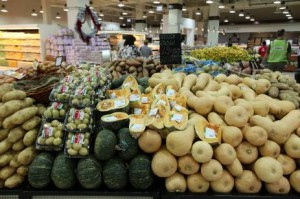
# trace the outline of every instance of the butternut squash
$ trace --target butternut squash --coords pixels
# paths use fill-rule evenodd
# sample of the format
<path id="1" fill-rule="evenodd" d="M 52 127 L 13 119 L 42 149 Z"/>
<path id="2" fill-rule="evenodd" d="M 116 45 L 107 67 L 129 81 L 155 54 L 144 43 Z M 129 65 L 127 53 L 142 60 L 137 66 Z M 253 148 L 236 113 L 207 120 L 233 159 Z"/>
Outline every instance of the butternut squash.
<path id="1" fill-rule="evenodd" d="M 214 77 L 214 80 L 218 82 L 218 83 L 225 82 L 227 78 L 227 76 L 226 75 L 221 73 L 222 74 L 218 74 L 218 75 Z"/>
<path id="2" fill-rule="evenodd" d="M 222 143 L 217 147 L 215 148 L 214 153 L 214 157 L 223 165 L 229 165 L 233 163 L 236 158 L 236 152 L 234 148 L 230 145 L 226 143 Z"/>
<path id="3" fill-rule="evenodd" d="M 240 129 L 234 126 L 222 126 L 222 141 L 225 143 L 227 143 L 234 147 L 238 146 L 242 141 L 243 139 L 243 135 Z"/>
<path id="4" fill-rule="evenodd" d="M 253 100 L 255 101 L 250 101 L 251 104 L 254 111 L 255 116 L 256 115 L 259 115 L 264 117 L 268 115 L 269 111 L 269 105 L 266 101 L 260 100 Z"/>
<path id="5" fill-rule="evenodd" d="M 188 175 L 194 174 L 198 172 L 200 168 L 200 164 L 191 156 L 193 155 L 184 155 L 186 156 L 179 157 L 178 160 L 178 168 L 179 172 L 183 174 Z"/>
<path id="6" fill-rule="evenodd" d="M 216 113 L 214 112 L 210 112 L 207 117 L 209 122 L 213 124 L 221 126 L 221 127 L 226 126 L 227 126 L 227 125 L 223 119 Z"/>
<path id="7" fill-rule="evenodd" d="M 213 150 L 211 146 L 211 145 L 206 142 L 202 141 L 196 141 L 192 146 L 191 152 L 192 156 L 197 162 L 201 163 L 205 163 L 211 160 L 213 156 Z"/>
<path id="8" fill-rule="evenodd" d="M 221 96 L 226 96 L 231 97 L 232 95 L 231 90 L 227 87 L 229 86 L 224 86 L 220 88 L 221 89 L 210 91 L 210 90 L 205 92 L 208 92 L 206 93 L 212 96 L 218 97 Z"/>
<path id="9" fill-rule="evenodd" d="M 159 150 L 161 146 L 162 142 L 162 139 L 159 133 L 156 131 L 149 129 L 147 129 L 138 139 L 138 144 L 139 146 L 144 152 L 149 153 L 153 153 Z"/>
<path id="10" fill-rule="evenodd" d="M 168 134 L 167 138 L 166 139 L 166 146 L 169 152 L 170 151 L 173 155 L 178 156 L 183 156 L 189 153 L 193 143 L 193 141 L 195 137 L 194 125 L 190 119 L 186 128 L 187 129 L 180 131 L 174 131 Z"/>
<path id="11" fill-rule="evenodd" d="M 185 73 L 176 73 L 175 72 L 174 77 L 176 80 L 178 84 L 179 88 L 181 88 L 184 81 L 185 75 L 186 77 Z"/>
<path id="12" fill-rule="evenodd" d="M 226 79 L 226 81 L 227 83 L 236 85 L 242 82 L 241 78 L 237 75 L 236 74 L 233 74 L 229 75 Z"/>
<path id="13" fill-rule="evenodd" d="M 201 73 L 203 74 L 200 74 L 196 80 L 196 83 L 191 89 L 193 93 L 197 92 L 199 90 L 203 90 L 210 80 L 212 78 L 210 74 L 206 73 Z"/>
<path id="14" fill-rule="evenodd" d="M 210 80 L 203 90 L 204 91 L 218 91 L 221 87 L 218 82 L 214 81 L 215 80 Z"/>
<path id="15" fill-rule="evenodd" d="M 232 164 L 228 165 L 226 165 L 226 169 L 230 172 L 231 175 L 236 177 L 242 175 L 243 171 L 243 167 L 241 163 L 237 157 L 233 162 Z"/>
<path id="16" fill-rule="evenodd" d="M 262 94 L 261 94 L 256 97 L 257 100 L 262 100 L 266 102 L 267 104 L 268 102 L 269 108 L 269 112 L 272 114 L 277 115 L 275 114 L 280 114 L 281 112 L 282 111 L 280 106 L 278 102 L 279 100 L 274 99 L 266 95 Z"/>
<path id="17" fill-rule="evenodd" d="M 237 86 L 235 85 L 229 85 L 228 87 L 231 93 L 232 99 L 234 100 L 240 98 L 242 95 L 241 89 Z"/>
<path id="18" fill-rule="evenodd" d="M 187 103 L 190 108 L 194 109 L 197 113 L 201 115 L 205 115 L 209 113 L 212 109 L 214 104 L 210 99 L 210 98 L 206 96 L 200 97 L 193 96 L 189 98 L 188 97 Z"/>
<path id="19" fill-rule="evenodd" d="M 266 130 L 266 131 L 268 134 L 269 135 L 272 130 L 272 128 L 273 122 L 267 117 L 263 117 L 259 115 L 255 115 L 250 118 L 250 124 L 253 126 L 259 126 Z"/>
<path id="20" fill-rule="evenodd" d="M 231 97 L 227 96 L 220 96 L 218 97 L 217 97 L 214 103 L 214 109 L 217 113 L 221 114 L 225 114 L 228 109 L 232 106 L 234 106 L 234 104 Z"/>
<path id="21" fill-rule="evenodd" d="M 196 84 L 197 80 L 197 76 L 194 74 L 190 74 L 186 76 L 185 76 L 182 86 L 183 87 L 188 88 L 186 89 L 191 90 L 192 87 Z"/>
<path id="22" fill-rule="evenodd" d="M 220 193 L 227 193 L 231 192 L 234 186 L 234 179 L 230 173 L 228 171 L 224 170 L 222 174 L 222 176 L 219 180 L 211 182 L 211 187 L 213 191 Z"/>
<path id="23" fill-rule="evenodd" d="M 242 84 L 237 85 L 239 86 L 241 91 L 242 95 L 243 98 L 248 101 L 252 101 L 255 100 L 256 96 L 256 93 L 246 85 Z"/>
<path id="24" fill-rule="evenodd" d="M 175 173 L 177 169 L 177 161 L 175 157 L 164 147 L 162 147 L 159 151 L 155 153 L 152 159 L 151 166 L 153 172 L 156 176 L 164 178 L 165 177 L 169 177 Z"/>
<path id="25" fill-rule="evenodd" d="M 217 160 L 213 159 L 212 158 L 209 162 L 202 164 L 201 169 L 201 175 L 208 181 L 215 181 L 219 180 L 222 176 L 223 170 L 222 166 Z"/>
<path id="26" fill-rule="evenodd" d="M 210 185 L 209 181 L 206 180 L 201 174 L 202 173 L 197 173 L 195 174 L 194 174 L 187 176 L 187 187 L 190 192 L 197 193 L 204 193 L 208 191 Z"/>
<path id="27" fill-rule="evenodd" d="M 244 127 L 248 121 L 249 120 L 249 116 L 245 108 L 241 106 L 231 106 L 227 111 L 225 115 L 225 120 L 228 125 L 239 127 Z"/>
<path id="28" fill-rule="evenodd" d="M 177 172 L 171 176 L 166 178 L 165 181 L 165 186 L 168 192 L 185 192 L 187 187 L 186 179 L 185 179 L 184 175 L 181 174 Z"/>

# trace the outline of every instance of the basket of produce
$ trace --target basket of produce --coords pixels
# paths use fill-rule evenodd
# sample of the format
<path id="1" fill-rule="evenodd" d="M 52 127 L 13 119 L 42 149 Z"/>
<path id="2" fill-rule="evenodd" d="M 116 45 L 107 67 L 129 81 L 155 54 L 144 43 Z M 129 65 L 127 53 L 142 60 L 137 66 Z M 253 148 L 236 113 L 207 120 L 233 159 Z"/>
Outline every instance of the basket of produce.
<path id="1" fill-rule="evenodd" d="M 49 101 L 49 93 L 50 95 L 52 89 L 57 82 L 59 82 L 60 78 L 55 76 L 45 76 L 41 78 L 34 80 L 25 80 L 19 81 L 15 83 L 14 88 L 17 89 L 22 90 L 26 92 L 28 97 L 32 97 L 33 98 L 38 102 L 43 104 L 47 104 Z"/>

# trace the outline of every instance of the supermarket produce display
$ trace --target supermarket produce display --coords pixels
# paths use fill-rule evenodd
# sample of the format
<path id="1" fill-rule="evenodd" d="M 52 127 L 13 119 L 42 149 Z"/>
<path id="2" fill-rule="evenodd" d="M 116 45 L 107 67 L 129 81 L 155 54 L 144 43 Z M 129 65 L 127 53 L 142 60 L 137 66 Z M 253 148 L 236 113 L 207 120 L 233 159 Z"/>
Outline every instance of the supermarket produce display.
<path id="1" fill-rule="evenodd" d="M 137 58 L 128 60 L 118 60 L 101 66 L 93 64 L 81 64 L 66 72 L 64 76 L 50 77 L 44 81 L 53 85 L 47 96 L 50 101 L 43 105 L 27 95 L 32 88 L 22 81 L 0 85 L 0 188 L 0 192 L 21 187 L 36 192 L 54 188 L 62 193 L 73 190 L 102 191 L 121 192 L 125 190 L 133 190 L 143 193 L 159 194 L 168 198 L 167 192 L 176 192 L 177 197 L 202 193 L 233 194 L 286 194 L 300 192 L 299 152 L 300 136 L 299 84 L 294 80 L 278 72 L 273 72 L 266 69 L 261 70 L 251 78 L 225 73 L 227 69 L 218 63 L 209 61 L 218 73 L 211 72 L 205 68 L 197 72 L 185 71 L 175 67 L 162 66 L 156 60 Z M 242 60 L 248 60 L 241 55 Z"/>

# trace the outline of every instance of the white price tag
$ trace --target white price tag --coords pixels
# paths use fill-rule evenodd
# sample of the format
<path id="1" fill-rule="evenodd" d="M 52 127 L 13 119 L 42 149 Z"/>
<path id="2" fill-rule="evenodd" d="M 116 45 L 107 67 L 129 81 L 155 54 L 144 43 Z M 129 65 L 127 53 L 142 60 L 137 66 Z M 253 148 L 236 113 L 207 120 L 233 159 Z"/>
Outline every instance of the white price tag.
<path id="1" fill-rule="evenodd" d="M 114 92 L 110 94 L 110 99 L 112 99 L 116 98 L 116 94 Z"/>
<path id="2" fill-rule="evenodd" d="M 142 103 L 147 103 L 148 102 L 148 98 L 146 97 L 142 97 Z"/>
<path id="3" fill-rule="evenodd" d="M 167 89 L 167 92 L 166 93 L 167 97 L 171 97 L 171 96 L 175 95 L 175 90 L 171 89 Z"/>
<path id="4" fill-rule="evenodd" d="M 125 99 L 122 99 L 114 101 L 114 107 L 116 108 L 120 108 L 125 106 L 126 104 L 126 103 Z"/>
<path id="5" fill-rule="evenodd" d="M 175 105 L 174 107 L 176 111 L 181 111 L 182 109 L 183 108 L 179 105 Z"/>
<path id="6" fill-rule="evenodd" d="M 207 127 L 206 126 L 204 134 L 205 138 L 216 138 L 216 134 L 215 130 Z"/>
<path id="7" fill-rule="evenodd" d="M 134 124 L 131 126 L 131 130 L 137 131 L 141 131 L 143 129 L 144 125 L 140 124 Z"/>
<path id="8" fill-rule="evenodd" d="M 149 113 L 149 116 L 155 116 L 157 114 L 158 110 L 158 108 L 153 108 L 155 109 L 151 109 Z"/>
<path id="9" fill-rule="evenodd" d="M 103 120 L 107 122 L 110 122 L 118 120 L 117 119 L 117 117 L 113 116 L 106 116 L 108 117 L 104 117 Z"/>
<path id="10" fill-rule="evenodd" d="M 130 87 L 132 85 L 130 84 L 132 83 L 128 82 L 124 84 L 124 87 Z"/>
<path id="11" fill-rule="evenodd" d="M 140 108 L 134 108 L 134 114 L 138 114 L 136 115 L 142 114 L 142 109 Z"/>
<path id="12" fill-rule="evenodd" d="M 171 117 L 171 121 L 175 121 L 179 123 L 182 121 L 183 117 L 181 114 L 175 114 Z"/>
<path id="13" fill-rule="evenodd" d="M 140 96 L 136 94 L 132 94 L 131 96 L 130 94 L 130 101 L 139 101 L 140 100 Z"/>

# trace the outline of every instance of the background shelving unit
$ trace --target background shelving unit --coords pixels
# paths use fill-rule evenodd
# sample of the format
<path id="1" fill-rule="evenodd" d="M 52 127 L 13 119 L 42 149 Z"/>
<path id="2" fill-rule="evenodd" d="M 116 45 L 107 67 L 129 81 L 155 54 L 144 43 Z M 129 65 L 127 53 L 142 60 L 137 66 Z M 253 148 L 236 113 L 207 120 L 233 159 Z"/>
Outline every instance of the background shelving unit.
<path id="1" fill-rule="evenodd" d="M 45 61 L 45 41 L 48 36 L 57 32 L 59 26 L 55 25 L 33 24 L 23 24 L 21 25 L 0 25 L 0 66 L 11 67 L 22 67 L 31 66 L 34 59 L 36 59 L 39 61 Z"/>

